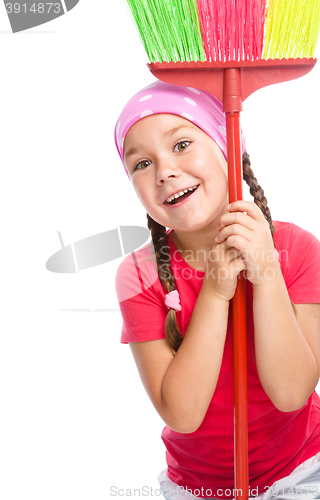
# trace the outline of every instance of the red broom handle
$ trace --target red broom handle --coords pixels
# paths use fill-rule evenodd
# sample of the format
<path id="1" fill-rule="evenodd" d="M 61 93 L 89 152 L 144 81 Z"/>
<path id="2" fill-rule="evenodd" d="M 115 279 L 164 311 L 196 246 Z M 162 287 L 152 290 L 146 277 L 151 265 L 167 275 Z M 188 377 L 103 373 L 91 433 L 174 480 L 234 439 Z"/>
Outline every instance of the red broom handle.
<path id="1" fill-rule="evenodd" d="M 234 495 L 235 499 L 248 500 L 249 491 L 248 446 L 247 401 L 247 360 L 246 337 L 246 281 L 241 271 L 233 301 L 233 356 L 234 400 L 234 446 L 235 490 Z M 229 203 L 243 199 L 242 186 L 242 166 L 240 120 L 240 113 L 242 109 L 241 88 L 241 78 L 240 69 L 226 69 L 224 73 L 224 110 L 226 114 L 227 137 L 228 173 L 229 195 Z"/>

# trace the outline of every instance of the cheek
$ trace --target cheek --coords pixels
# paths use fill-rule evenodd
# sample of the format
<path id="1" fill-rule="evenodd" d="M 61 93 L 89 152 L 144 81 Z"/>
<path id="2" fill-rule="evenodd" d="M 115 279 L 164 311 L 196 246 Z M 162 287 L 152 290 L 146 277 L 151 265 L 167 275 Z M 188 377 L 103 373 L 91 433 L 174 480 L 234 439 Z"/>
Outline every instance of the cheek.
<path id="1" fill-rule="evenodd" d="M 223 186 L 228 183 L 227 163 L 223 164 L 221 160 L 216 158 L 212 155 L 207 155 L 200 157 L 196 158 L 193 164 L 194 170 L 195 175 L 207 182 L 211 185 L 216 185 Z"/>
<path id="2" fill-rule="evenodd" d="M 214 150 L 212 144 L 208 144 L 210 145 L 206 147 L 200 147 L 194 148 L 193 153 L 190 157 L 186 157 L 186 161 L 185 165 L 191 168 L 195 174 L 200 175 L 205 178 L 209 180 L 213 176 L 217 175 L 221 169 L 222 173 L 225 171 L 220 156 L 217 156 L 217 151 Z"/>
<path id="3" fill-rule="evenodd" d="M 214 175 L 210 177 L 210 181 L 207 183 L 208 187 L 208 192 L 212 193 L 212 194 L 215 198 L 219 198 L 223 197 L 224 198 L 228 193 L 228 189 L 229 191 L 227 176 L 225 172 L 223 170 L 221 166 L 218 166 L 214 172 Z"/>

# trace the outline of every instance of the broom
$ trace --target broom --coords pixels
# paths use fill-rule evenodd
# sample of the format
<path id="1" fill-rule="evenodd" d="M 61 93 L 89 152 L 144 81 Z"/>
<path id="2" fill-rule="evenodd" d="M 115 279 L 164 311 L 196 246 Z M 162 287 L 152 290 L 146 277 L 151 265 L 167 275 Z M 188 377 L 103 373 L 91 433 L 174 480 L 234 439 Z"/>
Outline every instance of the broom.
<path id="1" fill-rule="evenodd" d="M 251 94 L 262 87 L 298 78 L 308 73 L 316 63 L 314 56 L 320 28 L 320 4 L 318 0 L 126 0 L 138 27 L 139 34 L 150 61 L 149 68 L 155 77 L 169 83 L 199 88 L 212 94 L 222 102 L 226 114 L 229 198 L 230 203 L 242 199 L 242 166 L 240 132 L 240 113 L 243 108 L 242 103 Z M 246 289 L 244 275 L 240 272 L 238 284 L 233 300 L 233 341 L 235 453 L 234 457 L 236 498 L 248 499 L 249 489 L 247 420 L 247 371 L 246 348 Z"/>

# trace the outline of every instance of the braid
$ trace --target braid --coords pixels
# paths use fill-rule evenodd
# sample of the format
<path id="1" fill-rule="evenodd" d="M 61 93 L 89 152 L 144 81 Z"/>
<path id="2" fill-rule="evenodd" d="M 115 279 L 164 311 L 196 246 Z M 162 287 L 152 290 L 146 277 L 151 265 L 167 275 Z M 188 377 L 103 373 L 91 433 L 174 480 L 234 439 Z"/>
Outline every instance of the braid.
<path id="1" fill-rule="evenodd" d="M 166 247 L 168 240 L 168 234 L 165 227 L 153 220 L 149 214 L 147 214 L 148 226 L 149 230 L 150 230 L 156 257 L 159 280 L 168 293 L 176 289 L 175 279 L 171 269 L 171 264 L 163 257 L 169 255 L 161 250 Z M 168 311 L 165 323 L 165 332 L 171 347 L 174 353 L 177 351 L 183 339 L 177 323 L 176 312 L 173 308 Z"/>
<path id="2" fill-rule="evenodd" d="M 251 162 L 249 154 L 245 151 L 242 157 L 243 165 L 243 178 L 250 188 L 250 193 L 254 198 L 254 203 L 260 208 L 269 224 L 270 230 L 275 248 L 276 248 L 273 235 L 275 231 L 271 215 L 270 210 L 267 204 L 268 203 L 266 198 L 264 195 L 264 191 L 258 183 L 251 168 Z M 295 305 L 291 300 L 291 303 L 295 316 L 297 313 Z"/>
<path id="3" fill-rule="evenodd" d="M 254 198 L 254 203 L 260 208 L 269 224 L 270 229 L 274 245 L 275 246 L 273 235 L 275 230 L 271 216 L 270 210 L 267 204 L 268 203 L 266 198 L 264 195 L 264 191 L 258 183 L 251 168 L 251 162 L 249 154 L 245 151 L 242 158 L 243 162 L 243 178 L 250 188 L 250 193 Z"/>
<path id="4" fill-rule="evenodd" d="M 165 227 L 158 223 L 147 213 L 148 226 L 151 235 L 156 257 L 158 273 L 160 282 L 168 293 L 176 289 L 175 279 L 171 269 L 170 261 L 164 259 L 168 254 L 162 251 L 167 245 L 168 239 L 168 234 Z M 245 151 L 242 158 L 243 162 L 243 178 L 250 188 L 250 193 L 254 198 L 254 203 L 260 208 L 269 224 L 270 230 L 275 248 L 275 243 L 273 237 L 275 230 L 272 219 L 270 210 L 267 204 L 268 203 L 263 190 L 255 177 L 251 167 L 250 155 Z M 183 339 L 176 318 L 176 310 L 170 309 L 167 314 L 165 325 L 165 334 L 175 355 Z M 291 302 L 295 315 L 297 314 L 294 303 Z"/>

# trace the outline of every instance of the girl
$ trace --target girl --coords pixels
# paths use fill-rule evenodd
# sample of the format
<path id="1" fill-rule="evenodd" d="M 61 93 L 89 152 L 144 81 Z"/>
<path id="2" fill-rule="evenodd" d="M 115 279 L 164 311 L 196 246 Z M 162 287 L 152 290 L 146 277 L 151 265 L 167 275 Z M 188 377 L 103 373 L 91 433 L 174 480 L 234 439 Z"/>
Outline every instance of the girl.
<path id="1" fill-rule="evenodd" d="M 143 384 L 155 408 L 166 424 L 161 436 L 166 448 L 167 468 L 157 476 L 165 499 L 203 498 L 230 499 L 234 497 L 233 363 L 232 358 L 232 302 L 239 273 L 243 271 L 247 280 L 248 410 L 249 470 L 250 496 L 264 499 L 320 498 L 320 400 L 315 390 L 319 379 L 320 355 L 320 242 L 309 232 L 291 223 L 273 221 L 263 192 L 252 171 L 242 135 L 243 174 L 255 202 L 238 201 L 229 205 L 225 121 L 221 103 L 208 93 L 195 89 L 172 85 L 157 81 L 136 94 L 126 105 L 116 125 L 115 138 L 118 150 L 127 174 L 139 199 L 146 210 L 153 243 L 126 257 L 117 270 L 116 287 L 123 319 L 121 343 L 129 343 Z"/>

